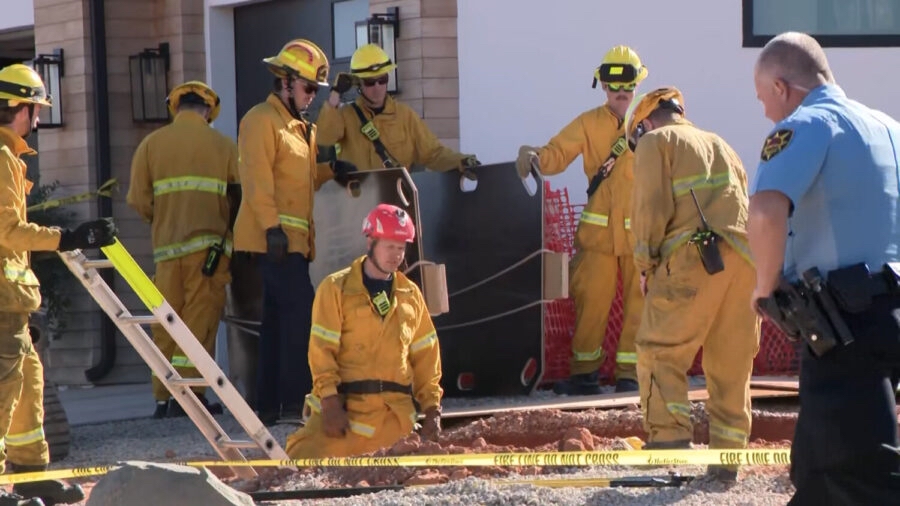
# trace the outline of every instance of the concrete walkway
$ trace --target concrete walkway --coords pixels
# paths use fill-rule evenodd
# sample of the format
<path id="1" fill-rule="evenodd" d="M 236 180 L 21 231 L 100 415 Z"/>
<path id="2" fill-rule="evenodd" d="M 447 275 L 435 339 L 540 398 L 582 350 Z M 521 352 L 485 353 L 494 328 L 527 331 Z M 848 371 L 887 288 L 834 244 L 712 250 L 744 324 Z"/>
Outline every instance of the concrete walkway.
<path id="1" fill-rule="evenodd" d="M 59 387 L 59 397 L 71 426 L 150 417 L 154 410 L 154 404 L 151 387 L 149 383 L 102 386 L 82 387 Z"/>

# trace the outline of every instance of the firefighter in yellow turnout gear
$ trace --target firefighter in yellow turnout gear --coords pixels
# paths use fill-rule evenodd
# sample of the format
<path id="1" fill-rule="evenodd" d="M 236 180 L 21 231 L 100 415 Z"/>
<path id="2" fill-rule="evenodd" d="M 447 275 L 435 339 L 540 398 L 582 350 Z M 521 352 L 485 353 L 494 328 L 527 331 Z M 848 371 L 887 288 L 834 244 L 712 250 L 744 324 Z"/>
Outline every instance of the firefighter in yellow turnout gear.
<path id="1" fill-rule="evenodd" d="M 417 286 L 398 270 L 404 259 L 406 243 L 414 240 L 415 228 L 407 213 L 396 206 L 381 204 L 370 213 L 363 225 L 363 233 L 367 236 L 368 254 L 357 260 L 348 268 L 328 276 L 320 285 L 315 297 L 309 354 L 314 386 L 307 399 L 308 419 L 305 425 L 287 438 L 286 451 L 293 458 L 339 457 L 366 453 L 390 446 L 413 431 L 416 425 L 417 411 L 414 400 L 425 415 L 420 434 L 427 439 L 436 440 L 440 432 L 441 372 L 440 349 L 436 332 L 421 293 Z"/>
<path id="2" fill-rule="evenodd" d="M 226 286 L 230 281 L 229 264 L 232 248 L 230 219 L 231 213 L 227 192 L 228 186 L 238 184 L 237 143 L 209 126 L 219 113 L 219 97 L 210 87 L 200 81 L 189 81 L 174 88 L 167 100 L 173 122 L 151 133 L 139 145 L 133 157 L 127 203 L 151 225 L 153 256 L 156 267 L 154 283 L 210 355 L 214 355 L 216 335 L 225 304 Z M 182 377 L 199 377 L 198 371 L 161 326 L 152 325 L 153 341 Z M 184 412 L 161 381 L 153 374 L 152 386 L 157 405 L 154 417 L 184 416 Z M 208 403 L 203 387 L 192 388 L 212 413 L 222 413 L 221 405 Z"/>
<path id="3" fill-rule="evenodd" d="M 551 175 L 563 172 L 579 154 L 583 156 L 585 174 L 589 182 L 587 205 L 582 212 L 575 239 L 576 254 L 570 266 L 570 292 L 576 305 L 576 322 L 572 345 L 570 378 L 554 385 L 554 391 L 559 394 L 580 395 L 600 393 L 598 370 L 604 361 L 603 345 L 611 307 L 616 294 L 618 274 L 622 275 L 624 290 L 624 315 L 616 357 L 616 392 L 637 391 L 634 338 L 640 319 L 643 301 L 638 288 L 638 274 L 634 267 L 632 255 L 634 244 L 630 229 L 633 155 L 627 148 L 624 137 L 624 118 L 637 86 L 649 73 L 634 50 L 625 46 L 616 46 L 607 52 L 600 67 L 596 68 L 594 86 L 600 81 L 608 101 L 602 106 L 583 112 L 542 147 L 521 146 L 516 164 L 521 177 L 526 177 L 534 164 L 542 174 Z"/>
<path id="4" fill-rule="evenodd" d="M 52 106 L 40 76 L 33 70 L 20 63 L 0 69 L 0 265 L 2 269 L 0 276 L 0 474 L 5 470 L 7 457 L 14 472 L 35 472 L 47 470 L 49 453 L 43 427 L 43 366 L 32 342 L 28 327 L 29 314 L 40 308 L 41 298 L 38 280 L 30 268 L 30 251 L 68 251 L 76 249 L 97 248 L 114 243 L 116 231 L 111 221 L 104 219 L 84 223 L 73 231 L 43 227 L 26 221 L 26 196 L 34 185 L 26 179 L 26 165 L 21 156 L 37 154 L 24 140 L 37 125 L 40 108 Z M 71 504 L 85 499 L 81 487 L 67 485 L 59 481 L 47 480 L 14 485 L 12 495 L 0 489 L 0 506 L 41 506 L 45 504 Z"/>
<path id="5" fill-rule="evenodd" d="M 276 55 L 262 59 L 267 69 L 274 77 L 272 90 L 265 101 L 252 107 L 241 119 L 238 138 L 240 158 L 239 168 L 243 195 L 235 226 L 235 249 L 250 255 L 259 266 L 263 288 L 263 311 L 260 333 L 256 388 L 256 408 L 263 423 L 272 425 L 282 416 L 299 416 L 305 395 L 312 388 L 308 367 L 295 365 L 298 358 L 306 357 L 314 290 L 309 274 L 310 264 L 315 258 L 315 226 L 313 215 L 315 191 L 339 170 L 342 164 L 317 164 L 317 131 L 305 113 L 321 87 L 327 85 L 329 63 L 325 54 L 315 43 L 305 39 L 295 39 L 286 43 Z"/>
<path id="6" fill-rule="evenodd" d="M 317 122 L 319 143 L 324 146 L 339 145 L 338 159 L 350 162 L 360 170 L 370 170 L 388 167 L 411 167 L 414 163 L 435 171 L 464 170 L 481 164 L 475 156 L 459 153 L 442 145 L 426 124 L 410 106 L 396 100 L 387 93 L 389 73 L 397 67 L 380 47 L 372 43 L 358 48 L 351 58 L 350 73 L 340 73 L 336 78 L 328 99 L 321 109 Z M 359 88 L 359 97 L 352 103 L 340 105 L 340 97 L 355 85 Z"/>
<path id="7" fill-rule="evenodd" d="M 626 125 L 635 145 L 633 229 L 636 240 L 634 263 L 642 274 L 641 284 L 646 296 L 643 318 L 636 340 L 641 403 L 649 441 L 645 448 L 689 448 L 693 433 L 686 375 L 699 349 L 703 347 L 703 368 L 707 380 L 710 448 L 745 448 L 749 439 L 751 420 L 749 386 L 753 362 L 759 346 L 759 320 L 748 303 L 756 282 L 747 242 L 748 199 L 746 174 L 738 155 L 718 135 L 698 129 L 684 117 L 684 100 L 676 88 L 660 88 L 638 99 Z M 736 479 L 736 468 L 710 467 L 712 476 L 730 481 Z M 703 224 L 698 207 L 703 211 L 709 230 Z"/>

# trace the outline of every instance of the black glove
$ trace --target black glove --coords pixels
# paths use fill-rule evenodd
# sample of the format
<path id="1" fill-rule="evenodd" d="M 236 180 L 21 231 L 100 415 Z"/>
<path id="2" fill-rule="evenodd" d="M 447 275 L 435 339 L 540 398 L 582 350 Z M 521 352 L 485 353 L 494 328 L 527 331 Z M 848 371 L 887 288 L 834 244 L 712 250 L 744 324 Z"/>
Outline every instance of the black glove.
<path id="1" fill-rule="evenodd" d="M 358 172 L 358 168 L 353 164 L 349 162 L 341 160 L 334 160 L 331 165 L 335 180 L 340 183 L 346 183 L 351 173 Z"/>
<path id="2" fill-rule="evenodd" d="M 266 230 L 267 254 L 268 260 L 275 263 L 281 263 L 287 255 L 288 251 L 288 239 L 285 233 L 279 225 Z"/>
<path id="3" fill-rule="evenodd" d="M 464 177 L 470 180 L 477 181 L 477 177 L 471 169 L 481 165 L 481 162 L 477 159 L 475 155 L 465 155 L 465 157 L 461 159 L 459 169 Z"/>
<path id="4" fill-rule="evenodd" d="M 342 72 L 337 74 L 336 78 L 332 86 L 332 90 L 342 95 L 343 94 L 350 90 L 353 85 L 353 77 L 347 73 Z"/>
<path id="5" fill-rule="evenodd" d="M 97 220 L 86 222 L 78 226 L 74 231 L 67 229 L 63 229 L 58 248 L 59 251 L 71 251 L 77 249 L 99 248 L 113 244 L 117 234 L 117 230 L 111 218 L 103 218 Z"/>

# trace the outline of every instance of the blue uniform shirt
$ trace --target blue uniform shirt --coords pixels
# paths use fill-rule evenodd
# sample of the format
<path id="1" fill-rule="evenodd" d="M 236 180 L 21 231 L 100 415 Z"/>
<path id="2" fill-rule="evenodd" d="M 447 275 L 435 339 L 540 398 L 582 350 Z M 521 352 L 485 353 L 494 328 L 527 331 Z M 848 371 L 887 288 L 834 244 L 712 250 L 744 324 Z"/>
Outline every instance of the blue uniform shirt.
<path id="1" fill-rule="evenodd" d="M 774 189 L 787 196 L 792 204 L 784 266 L 784 276 L 791 282 L 810 267 L 817 267 L 824 274 L 831 270 L 864 261 L 872 272 L 878 271 L 885 262 L 899 260 L 900 228 L 898 224 L 898 161 L 900 157 L 900 124 L 886 115 L 847 98 L 842 89 L 835 85 L 822 85 L 812 90 L 793 113 L 775 125 L 762 150 L 760 163 L 750 189 L 751 194 Z"/>

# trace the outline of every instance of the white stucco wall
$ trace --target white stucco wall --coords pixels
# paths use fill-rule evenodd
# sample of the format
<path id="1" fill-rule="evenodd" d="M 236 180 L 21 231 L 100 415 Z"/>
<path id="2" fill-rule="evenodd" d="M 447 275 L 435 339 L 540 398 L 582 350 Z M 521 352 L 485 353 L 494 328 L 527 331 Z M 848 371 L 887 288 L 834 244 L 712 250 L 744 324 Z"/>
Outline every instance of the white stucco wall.
<path id="1" fill-rule="evenodd" d="M 3 3 L 3 14 L 0 18 L 0 32 L 8 30 L 30 27 L 34 25 L 34 5 L 33 0 L 5 0 Z"/>
<path id="2" fill-rule="evenodd" d="M 609 48 L 622 43 L 637 49 L 650 74 L 637 91 L 648 91 L 663 85 L 675 85 L 684 93 L 688 118 L 700 127 L 717 132 L 739 153 L 749 174 L 753 175 L 762 143 L 771 125 L 757 100 L 752 79 L 753 64 L 759 48 L 741 48 L 742 32 L 741 1 L 685 0 L 674 7 L 660 0 L 635 0 L 610 4 L 593 0 L 568 0 L 551 4 L 544 0 L 458 0 L 461 151 L 476 153 L 483 162 L 492 163 L 514 160 L 520 144 L 542 145 L 581 112 L 604 102 L 603 90 L 590 88 L 593 71 Z M 900 71 L 888 62 L 900 61 L 900 48 L 825 49 L 837 81 L 850 96 L 900 119 L 900 103 L 892 84 Z M 586 184 L 580 156 L 565 173 L 550 180 L 554 187 L 566 185 L 573 203 L 584 203 Z"/>

